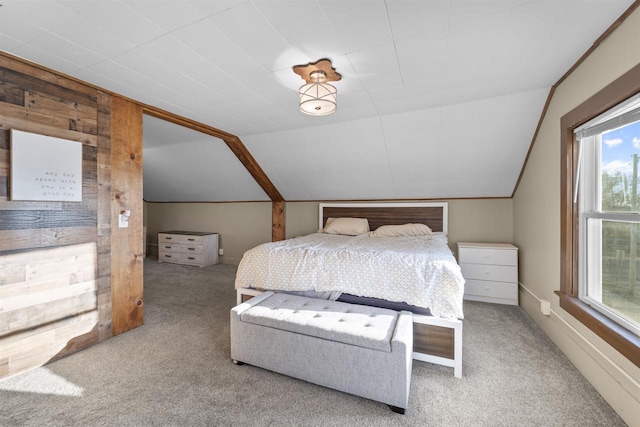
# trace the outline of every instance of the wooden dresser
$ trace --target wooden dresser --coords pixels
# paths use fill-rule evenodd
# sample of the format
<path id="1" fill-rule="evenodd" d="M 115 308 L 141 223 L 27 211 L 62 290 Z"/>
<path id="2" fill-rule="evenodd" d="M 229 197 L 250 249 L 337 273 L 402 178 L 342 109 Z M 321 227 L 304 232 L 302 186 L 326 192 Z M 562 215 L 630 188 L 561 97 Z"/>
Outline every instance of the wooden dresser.
<path id="1" fill-rule="evenodd" d="M 202 267 L 218 263 L 218 233 L 183 231 L 167 231 L 158 233 L 159 262 L 166 262 L 197 266 Z"/>
<path id="2" fill-rule="evenodd" d="M 458 242 L 458 259 L 465 282 L 464 299 L 495 303 L 518 305 L 518 248 L 510 244 L 494 243 L 480 243 Z"/>

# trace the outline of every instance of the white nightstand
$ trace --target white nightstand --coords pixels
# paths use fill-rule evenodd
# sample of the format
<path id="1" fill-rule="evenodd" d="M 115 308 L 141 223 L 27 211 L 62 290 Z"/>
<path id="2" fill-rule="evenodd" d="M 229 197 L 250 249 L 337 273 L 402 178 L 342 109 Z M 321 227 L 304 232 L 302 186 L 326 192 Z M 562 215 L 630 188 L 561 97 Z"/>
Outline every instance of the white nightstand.
<path id="1" fill-rule="evenodd" d="M 464 299 L 495 303 L 518 305 L 518 248 L 510 244 L 458 242 L 458 259 L 465 282 Z"/>

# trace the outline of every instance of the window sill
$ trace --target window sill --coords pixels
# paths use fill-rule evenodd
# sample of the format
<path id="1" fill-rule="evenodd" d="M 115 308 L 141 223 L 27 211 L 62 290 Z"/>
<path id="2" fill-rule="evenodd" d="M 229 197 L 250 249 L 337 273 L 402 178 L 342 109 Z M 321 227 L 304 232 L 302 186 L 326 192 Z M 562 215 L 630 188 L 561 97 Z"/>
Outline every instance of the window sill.
<path id="1" fill-rule="evenodd" d="M 560 299 L 560 307 L 562 308 L 582 323 L 597 335 L 637 366 L 640 367 L 640 338 L 626 329 L 622 327 L 607 317 L 603 315 L 575 297 L 570 296 L 560 291 L 555 291 Z"/>

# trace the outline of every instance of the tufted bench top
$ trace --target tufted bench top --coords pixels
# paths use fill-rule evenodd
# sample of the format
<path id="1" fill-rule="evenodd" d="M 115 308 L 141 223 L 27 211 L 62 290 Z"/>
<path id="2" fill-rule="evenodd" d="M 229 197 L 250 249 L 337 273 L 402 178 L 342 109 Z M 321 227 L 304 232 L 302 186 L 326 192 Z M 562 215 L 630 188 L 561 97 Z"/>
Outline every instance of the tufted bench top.
<path id="1" fill-rule="evenodd" d="M 241 314 L 241 321 L 274 328 L 376 350 L 391 352 L 391 341 L 398 316 L 398 312 L 388 309 L 350 304 L 341 302 L 277 293 L 265 299 Z"/>

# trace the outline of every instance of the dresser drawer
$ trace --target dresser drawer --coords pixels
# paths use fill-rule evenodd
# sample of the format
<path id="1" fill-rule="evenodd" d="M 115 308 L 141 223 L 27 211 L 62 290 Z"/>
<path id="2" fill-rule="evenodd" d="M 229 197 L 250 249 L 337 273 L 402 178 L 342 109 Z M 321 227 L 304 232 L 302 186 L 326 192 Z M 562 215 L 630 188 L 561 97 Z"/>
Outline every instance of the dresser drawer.
<path id="1" fill-rule="evenodd" d="M 174 234 L 158 233 L 158 244 L 165 243 L 195 244 L 202 245 L 203 243 L 203 236 L 188 235 Z"/>
<path id="2" fill-rule="evenodd" d="M 193 244 L 181 244 L 179 247 L 179 251 L 186 254 L 202 254 L 204 250 L 204 249 L 203 245 Z"/>
<path id="3" fill-rule="evenodd" d="M 162 252 L 178 253 L 195 254 L 202 254 L 204 250 L 204 246 L 195 244 L 187 244 L 165 243 L 159 243 L 159 251 Z"/>
<path id="4" fill-rule="evenodd" d="M 201 265 L 205 263 L 205 258 L 203 254 L 194 254 L 182 253 L 181 256 L 180 261 L 182 264 Z"/>
<path id="5" fill-rule="evenodd" d="M 177 231 L 167 231 L 158 233 L 159 262 L 165 262 L 197 266 L 202 267 L 218 263 L 218 233 Z"/>
<path id="6" fill-rule="evenodd" d="M 518 279 L 518 270 L 516 266 L 490 265 L 475 264 L 461 263 L 460 265 L 463 277 L 467 280 L 470 279 L 517 283 Z"/>
<path id="7" fill-rule="evenodd" d="M 161 261 L 170 262 L 190 264 L 201 264 L 206 260 L 203 254 L 180 253 L 178 252 L 164 252 L 160 251 L 159 257 Z"/>
<path id="8" fill-rule="evenodd" d="M 502 302 L 517 304 L 518 298 L 518 288 L 516 283 L 496 282 L 469 279 L 465 281 L 465 289 L 464 293 L 465 299 L 472 299 L 490 301 L 497 299 Z"/>
<path id="9" fill-rule="evenodd" d="M 167 243 L 159 243 L 159 252 L 167 252 L 165 253 L 173 252 L 177 253 L 180 252 L 180 246 L 179 244 Z"/>
<path id="10" fill-rule="evenodd" d="M 480 264 L 506 265 L 509 266 L 517 266 L 517 251 L 513 250 L 492 249 L 482 248 L 473 248 L 461 247 L 459 250 L 459 263 Z"/>
<path id="11" fill-rule="evenodd" d="M 178 252 L 168 252 L 161 250 L 159 252 L 159 257 L 158 257 L 160 262 L 172 262 L 179 263 L 180 261 L 181 254 Z"/>

